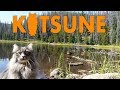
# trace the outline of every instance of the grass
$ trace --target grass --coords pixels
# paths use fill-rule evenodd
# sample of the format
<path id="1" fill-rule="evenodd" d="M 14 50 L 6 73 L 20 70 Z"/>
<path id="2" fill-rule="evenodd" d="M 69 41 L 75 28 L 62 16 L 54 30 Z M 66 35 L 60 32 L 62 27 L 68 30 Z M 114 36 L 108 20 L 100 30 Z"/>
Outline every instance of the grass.
<path id="1" fill-rule="evenodd" d="M 65 57 L 63 51 L 60 55 L 58 62 L 58 68 L 60 68 L 65 72 L 63 73 L 68 74 L 70 72 L 68 67 L 67 66 L 66 62 L 65 61 Z"/>
<path id="2" fill-rule="evenodd" d="M 120 73 L 120 60 L 108 60 L 106 57 L 101 64 L 102 65 L 98 68 L 97 68 L 93 66 L 92 65 L 92 69 L 91 72 L 94 73 L 98 73 L 102 74 L 107 73 Z"/>
<path id="3" fill-rule="evenodd" d="M 111 49 L 109 50 L 114 49 L 116 51 L 120 51 L 120 46 L 116 45 L 95 45 L 91 47 L 94 47 L 92 48 L 99 49 L 109 49 L 107 50 Z"/>
<path id="4" fill-rule="evenodd" d="M 101 74 L 110 73 L 117 73 L 119 74 L 112 77 L 115 79 L 120 79 L 120 60 L 118 60 L 118 61 L 115 65 L 112 61 L 108 60 L 105 59 L 102 64 L 100 68 L 96 69 L 93 65 L 93 67 L 91 71 L 93 74 L 97 73 Z"/>
<path id="5" fill-rule="evenodd" d="M 65 76 L 71 73 L 70 71 L 70 67 L 67 66 L 67 64 L 65 64 L 65 60 L 64 53 L 62 52 L 59 57 L 59 59 L 57 63 L 56 68 L 59 68 L 59 72 L 60 71 L 62 72 L 58 75 L 56 76 L 60 79 L 61 78 L 65 78 Z"/>
<path id="6" fill-rule="evenodd" d="M 92 66 L 92 68 L 91 73 L 95 74 L 96 73 L 102 74 L 109 73 L 119 73 L 118 75 L 113 78 L 120 78 L 120 74 L 119 76 L 120 73 L 120 60 L 107 60 L 109 59 L 105 57 L 103 61 L 99 62 L 101 63 L 100 67 L 98 67 Z M 64 57 L 63 53 L 61 53 L 59 58 L 58 63 L 56 68 L 59 68 L 64 72 L 60 74 L 59 77 L 60 79 L 62 75 L 64 78 L 64 73 L 65 75 L 65 76 L 73 72 L 70 71 L 70 67 L 69 66 L 65 66 L 64 64 L 65 63 L 64 58 Z"/>
<path id="7" fill-rule="evenodd" d="M 42 42 L 35 40 L 37 41 L 31 40 L 20 41 L 16 40 L 0 40 L 0 43 L 28 43 L 39 44 L 39 43 L 42 44 L 48 44 L 44 42 L 40 43 Z"/>
<path id="8" fill-rule="evenodd" d="M 113 49 L 117 51 L 120 51 L 120 46 L 118 45 L 85 45 L 81 44 L 67 43 L 52 43 L 42 42 L 38 40 L 34 40 L 36 41 L 32 40 L 19 41 L 17 40 L 0 40 L 0 43 L 14 43 L 12 44 L 17 43 L 29 43 L 38 44 L 36 45 L 41 44 L 51 45 L 55 45 L 59 46 L 57 45 L 62 46 L 79 46 L 91 48 L 100 49 L 106 49 L 110 50 Z"/>
<path id="9" fill-rule="evenodd" d="M 120 73 L 120 60 L 109 60 L 108 57 L 105 56 L 105 57 L 103 58 L 103 60 L 100 61 L 100 62 L 97 62 L 98 64 L 100 63 L 100 66 L 98 67 L 98 66 L 96 67 L 96 65 L 95 66 L 92 66 L 92 70 L 91 71 L 92 73 L 99 73 L 99 74 L 104 74 L 104 73 Z M 64 70 L 65 69 L 66 74 L 70 74 L 70 73 L 73 73 L 70 71 L 70 67 L 69 66 L 65 66 L 66 64 L 64 65 L 65 61 L 64 61 L 64 56 L 63 53 L 61 53 L 60 57 L 59 57 L 59 61 L 58 61 L 58 68 L 62 68 L 63 69 L 63 65 L 65 66 Z M 119 75 L 120 76 L 120 75 Z M 120 78 L 120 77 L 119 78 Z"/>

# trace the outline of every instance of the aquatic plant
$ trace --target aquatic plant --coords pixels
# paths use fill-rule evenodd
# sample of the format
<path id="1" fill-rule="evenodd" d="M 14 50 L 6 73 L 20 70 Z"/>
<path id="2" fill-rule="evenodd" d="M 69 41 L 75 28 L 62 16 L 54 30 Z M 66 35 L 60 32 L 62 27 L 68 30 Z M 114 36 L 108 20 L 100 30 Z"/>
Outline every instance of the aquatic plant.
<path id="1" fill-rule="evenodd" d="M 92 65 L 92 69 L 91 72 L 94 73 L 120 73 L 120 60 L 109 60 L 109 59 L 105 57 L 103 61 L 101 61 L 101 64 L 99 68 L 97 66 L 97 68 L 93 66 Z"/>

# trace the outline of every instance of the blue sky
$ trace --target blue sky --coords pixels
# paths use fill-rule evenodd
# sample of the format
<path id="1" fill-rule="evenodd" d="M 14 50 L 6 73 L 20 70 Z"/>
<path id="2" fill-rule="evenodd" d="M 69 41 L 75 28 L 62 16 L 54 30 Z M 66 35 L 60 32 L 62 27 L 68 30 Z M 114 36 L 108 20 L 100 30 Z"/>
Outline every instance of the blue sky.
<path id="1" fill-rule="evenodd" d="M 0 21 L 4 23 L 11 23 L 12 20 L 14 15 L 17 15 L 18 17 L 22 15 L 29 15 L 27 14 L 32 13 L 41 14 L 43 12 L 47 12 L 45 11 L 0 11 Z M 75 11 L 78 12 L 82 12 L 80 11 Z M 88 12 L 87 10 L 86 12 Z M 70 10 L 70 12 L 71 12 L 71 11 Z M 73 12 L 74 12 L 74 11 L 73 10 Z"/>
<path id="2" fill-rule="evenodd" d="M 20 16 L 23 15 L 28 15 L 30 13 L 28 12 L 32 13 L 41 14 L 41 11 L 4 11 L 0 11 L 0 21 L 4 23 L 11 23 L 13 16 L 16 15 Z"/>

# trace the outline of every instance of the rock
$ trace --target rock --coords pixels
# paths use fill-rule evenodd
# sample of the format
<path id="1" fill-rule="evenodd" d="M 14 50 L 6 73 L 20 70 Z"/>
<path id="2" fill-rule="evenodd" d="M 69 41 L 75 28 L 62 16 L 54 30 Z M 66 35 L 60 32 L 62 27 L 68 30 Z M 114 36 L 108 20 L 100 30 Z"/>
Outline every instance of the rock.
<path id="1" fill-rule="evenodd" d="M 50 79 L 63 79 L 64 77 L 64 73 L 62 69 L 58 68 L 54 69 L 50 74 Z"/>
<path id="2" fill-rule="evenodd" d="M 120 74 L 118 73 L 110 73 L 100 74 L 96 73 L 96 74 L 87 75 L 82 78 L 83 79 L 120 79 Z"/>
<path id="3" fill-rule="evenodd" d="M 80 79 L 84 76 L 83 75 L 75 74 L 68 74 L 65 79 Z"/>
<path id="4" fill-rule="evenodd" d="M 54 69 L 50 74 L 50 79 L 80 79 L 85 75 L 74 74 L 70 74 L 66 75 L 63 71 L 62 69 L 58 68 Z"/>

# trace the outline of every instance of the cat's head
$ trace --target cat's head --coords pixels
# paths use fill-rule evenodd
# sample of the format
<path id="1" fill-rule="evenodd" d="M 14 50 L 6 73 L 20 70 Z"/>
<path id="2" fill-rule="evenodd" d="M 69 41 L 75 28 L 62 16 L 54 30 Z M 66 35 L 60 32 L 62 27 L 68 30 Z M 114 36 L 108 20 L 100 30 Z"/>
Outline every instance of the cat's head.
<path id="1" fill-rule="evenodd" d="M 21 47 L 16 44 L 13 45 L 13 51 L 12 52 L 15 58 L 16 58 L 16 62 L 23 64 L 27 63 L 29 60 L 29 62 L 33 62 L 34 58 L 33 60 L 33 46 L 32 48 L 33 44 L 31 42 L 29 45 L 22 47 Z"/>

